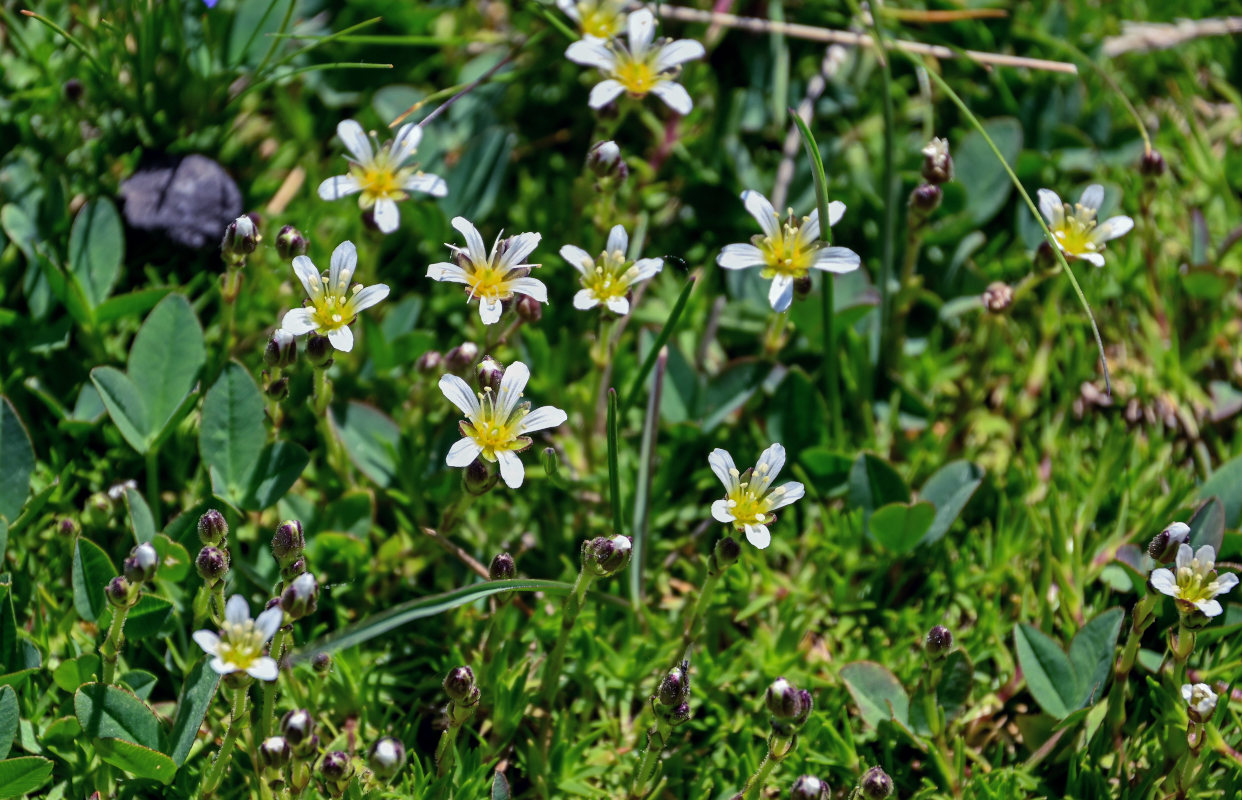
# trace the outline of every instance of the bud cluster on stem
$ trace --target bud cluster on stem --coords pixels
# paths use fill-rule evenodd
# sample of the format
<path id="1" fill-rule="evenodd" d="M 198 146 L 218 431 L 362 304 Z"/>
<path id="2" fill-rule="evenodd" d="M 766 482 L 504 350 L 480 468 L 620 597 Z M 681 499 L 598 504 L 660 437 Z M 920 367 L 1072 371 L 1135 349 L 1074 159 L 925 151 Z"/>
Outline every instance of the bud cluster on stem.
<path id="1" fill-rule="evenodd" d="M 649 786 L 656 777 L 661 753 L 667 747 L 669 736 L 674 728 L 683 724 L 691 718 L 689 662 L 683 661 L 664 676 L 650 700 L 650 704 L 655 716 L 655 722 L 647 732 L 645 749 L 630 790 L 630 798 L 645 798 Z"/>
<path id="2" fill-rule="evenodd" d="M 744 800 L 756 800 L 761 796 L 766 780 L 776 765 L 789 756 L 797 747 L 797 732 L 805 723 L 814 707 L 813 697 L 809 691 L 798 688 L 791 682 L 781 676 L 769 686 L 765 694 L 765 704 L 770 715 L 771 731 L 768 738 L 768 750 L 755 773 L 749 778 L 740 796 Z"/>
<path id="3" fill-rule="evenodd" d="M 476 683 L 473 671 L 467 666 L 459 666 L 450 671 L 446 677 L 443 686 L 450 699 L 447 711 L 448 727 L 444 730 L 436 750 L 435 757 L 437 768 L 437 775 L 443 777 L 451 771 L 455 758 L 455 742 L 461 728 L 472 716 L 480 700 L 481 692 Z"/>
<path id="4" fill-rule="evenodd" d="M 132 549 L 129 556 L 123 561 L 122 574 L 115 577 L 105 585 L 104 592 L 112 611 L 112 617 L 106 637 L 101 648 L 103 666 L 102 679 L 104 683 L 111 683 L 114 677 L 119 654 L 124 642 L 123 629 L 130 610 L 137 604 L 143 584 L 154 578 L 159 564 L 159 554 L 151 543 L 142 543 Z"/>
<path id="5" fill-rule="evenodd" d="M 225 605 L 224 594 L 224 587 L 229 571 L 231 558 L 228 543 L 229 526 L 222 513 L 214 509 L 208 509 L 200 518 L 197 524 L 197 529 L 200 540 L 204 545 L 195 560 L 196 567 L 209 593 L 209 609 L 213 622 L 218 626 L 223 622 Z"/>

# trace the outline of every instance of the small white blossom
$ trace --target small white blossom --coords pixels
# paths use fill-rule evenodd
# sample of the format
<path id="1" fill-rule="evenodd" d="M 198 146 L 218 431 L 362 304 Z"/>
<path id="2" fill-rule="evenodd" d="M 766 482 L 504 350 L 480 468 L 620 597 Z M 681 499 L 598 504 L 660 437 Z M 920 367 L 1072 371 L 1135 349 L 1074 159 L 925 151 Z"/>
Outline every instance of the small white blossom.
<path id="1" fill-rule="evenodd" d="M 606 106 L 624 92 L 637 99 L 652 93 L 680 115 L 688 114 L 693 109 L 693 101 L 685 88 L 674 80 L 682 63 L 705 56 L 703 44 L 693 40 L 653 41 L 656 21 L 650 11 L 642 9 L 630 14 L 627 21 L 628 33 L 628 47 L 617 38 L 606 41 L 591 36 L 569 45 L 565 54 L 568 59 L 580 65 L 597 67 L 606 78 L 590 92 L 589 105 L 596 109 Z"/>
<path id="2" fill-rule="evenodd" d="M 1098 267 L 1104 266 L 1105 261 L 1102 252 L 1106 242 L 1119 237 L 1130 231 L 1134 224 L 1130 216 L 1120 215 L 1112 217 L 1102 223 L 1097 223 L 1096 217 L 1104 198 L 1104 190 L 1100 184 L 1092 184 L 1085 189 L 1078 203 L 1072 207 L 1051 190 L 1043 189 L 1038 190 L 1039 207 L 1060 250 L 1067 256 L 1084 260 Z"/>
<path id="3" fill-rule="evenodd" d="M 792 303 L 794 280 L 808 276 L 811 268 L 834 273 L 845 273 L 857 270 L 861 262 L 858 254 L 845 247 L 826 246 L 819 240 L 820 222 L 817 208 L 810 216 L 799 219 L 789 209 L 787 220 L 783 223 L 770 201 L 757 191 L 747 190 L 740 195 L 746 209 L 758 222 L 764 233 L 754 236 L 751 244 L 732 244 L 725 246 L 717 258 L 717 264 L 726 269 L 761 268 L 761 276 L 772 281 L 769 292 L 769 300 L 773 309 L 779 312 L 787 310 Z M 839 222 L 847 207 L 837 200 L 828 205 L 829 226 Z"/>
<path id="4" fill-rule="evenodd" d="M 281 328 L 291 334 L 298 335 L 313 332 L 326 336 L 335 349 L 345 352 L 352 350 L 354 339 L 350 326 L 359 312 L 375 305 L 388 296 L 390 287 L 381 283 L 364 288 L 361 284 L 351 285 L 357 262 L 357 251 L 352 242 L 346 241 L 339 245 L 332 254 L 329 274 L 325 279 L 307 256 L 296 256 L 292 262 L 294 270 L 308 295 L 310 306 L 288 311 L 282 319 Z"/>
<path id="5" fill-rule="evenodd" d="M 1207 617 L 1219 616 L 1224 611 L 1216 597 L 1227 593 L 1239 583 L 1238 577 L 1234 573 L 1217 574 L 1215 568 L 1215 552 L 1212 546 L 1204 545 L 1195 553 L 1189 544 L 1184 543 L 1179 546 L 1175 564 L 1176 572 L 1167 568 L 1159 568 L 1152 571 L 1150 579 L 1151 586 L 1161 593 L 1174 598 L 1180 611 L 1187 612 L 1197 609 Z"/>
<path id="6" fill-rule="evenodd" d="M 1209 718 L 1215 710 L 1218 698 L 1209 685 L 1204 683 L 1199 683 L 1192 685 L 1186 684 L 1181 687 L 1181 693 L 1190 710 L 1196 714 L 1201 721 Z"/>
<path id="7" fill-rule="evenodd" d="M 465 284 L 469 290 L 469 298 L 478 298 L 480 316 L 484 324 L 493 324 L 499 320 L 502 310 L 502 302 L 511 298 L 515 293 L 526 294 L 541 303 L 548 303 L 546 286 L 539 280 L 528 276 L 533 265 L 521 262 L 530 255 L 541 240 L 540 233 L 527 232 L 502 240 L 499 235 L 489 255 L 482 238 L 475 226 L 463 217 L 457 216 L 452 221 L 452 226 L 465 237 L 467 248 L 446 244 L 454 253 L 455 263 L 441 262 L 430 265 L 426 276 L 438 281 Z"/>
<path id="8" fill-rule="evenodd" d="M 563 13 L 575 22 L 584 36 L 602 39 L 608 39 L 620 34 L 625 27 L 626 17 L 624 10 L 627 0 L 557 0 L 557 5 Z"/>
<path id="9" fill-rule="evenodd" d="M 154 569 L 158 564 L 159 558 L 158 553 L 151 543 L 142 543 L 134 548 L 132 555 L 137 565 L 141 570 L 146 571 Z"/>
<path id="10" fill-rule="evenodd" d="M 325 200 L 333 200 L 359 193 L 359 205 L 363 210 L 372 209 L 376 226 L 386 234 L 396 230 L 399 223 L 399 213 L 396 203 L 407 198 L 409 192 L 423 192 L 439 198 L 447 195 L 447 186 L 442 178 L 404 164 L 415 155 L 423 131 L 418 125 L 411 123 L 402 126 L 388 147 L 380 146 L 378 140 L 371 141 L 360 124 L 353 120 L 344 120 L 337 125 L 337 133 L 351 155 L 349 173 L 324 180 L 318 188 L 318 195 Z"/>
<path id="11" fill-rule="evenodd" d="M 218 635 L 208 630 L 200 630 L 193 633 L 193 639 L 207 654 L 214 656 L 209 665 L 217 674 L 225 675 L 242 671 L 259 680 L 274 681 L 278 676 L 278 665 L 274 659 L 264 654 L 264 647 L 282 625 L 283 612 L 279 606 L 265 610 L 255 619 L 251 619 L 247 601 L 240 595 L 233 595 L 227 602 L 225 610 L 225 620 Z"/>
<path id="12" fill-rule="evenodd" d="M 440 391 L 468 418 L 459 424 L 463 437 L 450 448 L 445 461 L 451 467 L 467 467 L 478 457 L 499 464 L 501 477 L 510 488 L 520 488 L 524 479 L 524 468 L 517 454 L 531 445 L 531 439 L 525 434 L 562 425 L 568 417 L 563 410 L 549 406 L 531 410 L 531 404 L 520 400 L 531 373 L 523 362 L 514 362 L 505 371 L 498 390 L 494 395 L 490 386 L 476 395 L 462 379 L 448 373 L 439 380 Z"/>
<path id="13" fill-rule="evenodd" d="M 773 520 L 773 511 L 793 503 L 804 495 L 804 486 L 794 480 L 775 488 L 770 487 L 785 463 L 785 450 L 781 444 L 775 443 L 763 451 L 753 471 L 744 476 L 740 474 L 728 452 L 718 447 L 709 454 L 708 462 L 712 470 L 726 487 L 726 497 L 713 503 L 711 511 L 713 518 L 722 523 L 731 523 L 736 531 L 744 532 L 750 544 L 760 549 L 768 547 L 771 538 L 767 523 Z"/>
<path id="14" fill-rule="evenodd" d="M 575 308 L 584 311 L 603 304 L 615 314 L 624 315 L 629 313 L 630 305 L 627 295 L 634 284 L 648 279 L 661 271 L 664 261 L 660 258 L 644 258 L 631 262 L 627 259 L 628 235 L 622 225 L 616 225 L 611 230 L 605 250 L 597 258 L 593 258 L 583 249 L 573 245 L 565 245 L 560 250 L 561 256 L 579 272 L 582 289 L 576 293 L 573 302 Z"/>
<path id="15" fill-rule="evenodd" d="M 107 494 L 110 500 L 117 501 L 125 497 L 127 489 L 137 489 L 137 482 L 132 479 L 128 479 L 113 485 L 107 490 Z"/>

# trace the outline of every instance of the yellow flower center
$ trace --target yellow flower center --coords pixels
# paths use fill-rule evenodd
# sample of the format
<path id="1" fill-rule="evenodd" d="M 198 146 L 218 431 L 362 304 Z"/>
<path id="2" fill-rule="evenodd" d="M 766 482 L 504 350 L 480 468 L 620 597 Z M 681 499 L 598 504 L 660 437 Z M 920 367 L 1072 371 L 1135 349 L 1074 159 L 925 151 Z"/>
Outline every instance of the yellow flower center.
<path id="1" fill-rule="evenodd" d="M 645 60 L 639 60 L 629 53 L 622 52 L 618 54 L 614 77 L 623 85 L 629 95 L 639 97 L 646 95 L 658 83 L 663 79 L 656 71 L 653 64 Z M 652 50 L 643 55 L 653 55 L 656 51 Z"/>
<path id="2" fill-rule="evenodd" d="M 484 392 L 479 394 L 481 410 L 463 425 L 463 432 L 477 443 L 482 449 L 482 457 L 493 462 L 497 461 L 496 452 L 517 449 L 524 446 L 527 440 L 518 433 L 521 421 L 529 411 L 528 403 L 519 404 L 508 418 L 504 416 L 503 411 L 497 407 L 491 388 L 487 387 Z"/>
<path id="3" fill-rule="evenodd" d="M 627 292 L 630 284 L 625 280 L 626 262 L 624 253 L 617 251 L 610 253 L 604 252 L 594 266 L 593 272 L 588 272 L 581 280 L 583 287 L 590 290 L 601 303 L 615 297 L 624 296 Z"/>
<path id="4" fill-rule="evenodd" d="M 786 274 L 794 278 L 804 277 L 813 263 L 818 245 L 817 241 L 805 241 L 803 235 L 803 225 L 808 218 L 796 219 L 790 209 L 787 220 L 781 225 L 780 237 L 762 235 L 755 238 L 754 243 L 764 255 L 765 267 L 762 273 L 763 277 L 770 278 L 778 274 Z"/>
<path id="5" fill-rule="evenodd" d="M 624 25 L 624 18 L 618 11 L 614 4 L 608 0 L 601 2 L 581 2 L 577 4 L 582 32 L 602 39 L 608 39 L 620 33 Z"/>
<path id="6" fill-rule="evenodd" d="M 311 315 L 320 332 L 324 333 L 349 325 L 357 315 L 353 301 L 353 296 L 347 297 L 336 295 L 329 292 L 325 292 L 317 298 L 312 299 L 312 308 Z M 351 291 L 355 294 L 360 290 L 361 286 L 355 285 Z"/>
<path id="7" fill-rule="evenodd" d="M 238 623 L 226 621 L 221 626 L 220 641 L 216 654 L 222 661 L 232 664 L 240 670 L 246 670 L 259 658 L 263 656 L 264 636 L 251 619 Z"/>
<path id="8" fill-rule="evenodd" d="M 1077 204 L 1072 210 L 1068 203 L 1065 206 L 1064 221 L 1051 231 L 1064 252 L 1074 256 L 1097 251 L 1093 236 L 1097 224 L 1096 211 Z"/>
<path id="9" fill-rule="evenodd" d="M 1177 569 L 1176 577 L 1178 592 L 1177 599 L 1190 604 L 1211 600 L 1219 594 L 1219 587 L 1215 579 L 1208 580 L 1213 577 L 1214 573 L 1203 569 L 1203 565 L 1195 559 L 1188 565 Z"/>
<path id="10" fill-rule="evenodd" d="M 475 297 L 504 300 L 513 295 L 508 286 L 507 271 L 497 270 L 490 261 L 488 263 L 471 270 L 467 270 L 471 295 Z"/>
<path id="11" fill-rule="evenodd" d="M 351 163 L 350 174 L 361 186 L 360 206 L 365 209 L 373 206 L 377 200 L 387 198 L 396 201 L 404 200 L 407 196 L 403 188 L 405 183 L 418 171 L 413 167 L 395 168 L 386 149 L 381 149 L 369 163 Z"/>

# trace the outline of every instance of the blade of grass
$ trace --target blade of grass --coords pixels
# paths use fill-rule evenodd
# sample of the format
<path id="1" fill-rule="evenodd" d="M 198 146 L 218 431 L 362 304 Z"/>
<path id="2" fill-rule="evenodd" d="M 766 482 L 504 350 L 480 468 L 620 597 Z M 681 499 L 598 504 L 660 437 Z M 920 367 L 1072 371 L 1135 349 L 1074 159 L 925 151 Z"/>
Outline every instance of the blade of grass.
<path id="1" fill-rule="evenodd" d="M 647 376 L 654 366 L 659 353 L 666 344 L 674 331 L 686 306 L 690 294 L 697 282 L 697 274 L 692 274 L 687 280 L 670 313 L 634 379 L 620 406 L 620 412 L 624 413 L 633 403 Z"/>
<path id="2" fill-rule="evenodd" d="M 609 482 L 610 486 L 610 503 L 612 511 L 613 535 L 623 534 L 620 488 L 619 461 L 618 404 L 618 396 L 615 388 L 609 388 L 608 395 L 607 430 Z"/>
<path id="3" fill-rule="evenodd" d="M 629 576 L 630 601 L 633 606 L 638 607 L 642 596 L 645 545 L 648 533 L 652 471 L 659 420 L 663 381 L 668 359 L 667 346 L 659 351 L 651 390 L 648 400 L 641 442 L 632 526 L 632 554 Z"/>
<path id="4" fill-rule="evenodd" d="M 228 105 L 231 105 L 250 92 L 265 88 L 269 85 L 285 79 L 309 72 L 332 69 L 393 69 L 393 64 L 346 62 L 334 62 L 325 64 L 320 64 L 299 68 L 270 77 L 244 88 L 229 101 Z"/>

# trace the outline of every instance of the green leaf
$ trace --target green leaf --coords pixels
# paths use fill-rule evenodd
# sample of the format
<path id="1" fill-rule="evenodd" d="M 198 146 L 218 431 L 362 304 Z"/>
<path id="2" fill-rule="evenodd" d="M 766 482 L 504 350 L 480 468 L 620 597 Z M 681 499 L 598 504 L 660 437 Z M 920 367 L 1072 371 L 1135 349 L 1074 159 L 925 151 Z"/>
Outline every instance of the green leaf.
<path id="1" fill-rule="evenodd" d="M 931 502 L 936 508 L 935 518 L 920 544 L 932 544 L 944 536 L 981 485 L 985 474 L 982 469 L 967 461 L 955 461 L 943 466 L 927 480 L 918 494 L 920 500 Z"/>
<path id="2" fill-rule="evenodd" d="M 14 408 L 6 397 L 0 396 L 0 516 L 10 521 L 17 519 L 29 493 L 29 484 L 35 461 L 33 450 L 28 433 Z"/>
<path id="3" fill-rule="evenodd" d="M 1063 718 L 1080 706 L 1077 679 L 1073 664 L 1055 641 L 1037 629 L 1027 624 L 1017 624 L 1014 630 L 1015 645 L 1019 664 L 1032 695 L 1044 711 L 1058 719 Z"/>
<path id="4" fill-rule="evenodd" d="M 206 359 L 203 332 L 186 298 L 179 294 L 170 294 L 153 309 L 135 337 L 131 348 L 127 372 L 147 411 L 147 430 L 150 436 L 158 436 L 189 394 Z"/>
<path id="5" fill-rule="evenodd" d="M 242 508 L 255 511 L 267 509 L 277 502 L 300 476 L 309 462 L 309 455 L 306 450 L 297 444 L 289 442 L 274 442 L 263 449 L 251 478 L 251 484 L 241 503 Z"/>
<path id="6" fill-rule="evenodd" d="M 1224 503 L 1217 496 L 1210 496 L 1196 511 L 1188 522 L 1191 531 L 1188 543 L 1197 551 L 1199 547 L 1210 545 L 1216 553 L 1220 554 L 1224 536 L 1227 512 Z"/>
<path id="7" fill-rule="evenodd" d="M 135 641 L 158 634 L 173 611 L 170 601 L 158 596 L 145 592 L 139 598 L 137 602 L 131 609 L 127 618 L 124 631 L 126 639 Z"/>
<path id="8" fill-rule="evenodd" d="M 0 759 L 7 758 L 14 740 L 17 735 L 20 721 L 18 704 L 15 690 L 10 686 L 5 686 L 0 689 Z"/>
<path id="9" fill-rule="evenodd" d="M 503 773 L 498 770 L 494 772 L 491 788 L 490 795 L 491 800 L 510 800 L 511 796 L 511 792 L 509 784 Z"/>
<path id="10" fill-rule="evenodd" d="M 966 214 L 974 225 L 980 225 L 987 222 L 1003 208 L 1013 190 L 1013 186 L 1003 165 L 999 163 L 983 136 L 977 131 L 971 131 L 956 145 L 953 153 L 957 184 L 966 189 Z M 1021 150 L 1023 139 L 1021 124 L 1016 119 L 1005 117 L 984 121 L 982 125 L 997 147 L 1005 161 L 1012 164 Z"/>
<path id="11" fill-rule="evenodd" d="M 101 683 L 88 683 L 78 689 L 74 697 L 75 714 L 85 734 L 93 738 L 105 739 L 116 738 L 158 751 L 161 741 L 161 731 L 158 717 L 145 703 L 130 692 L 120 688 Z"/>
<path id="12" fill-rule="evenodd" d="M 125 497 L 131 529 L 133 533 L 137 544 L 150 543 L 156 535 L 155 523 L 150 509 L 141 493 L 132 488 L 126 488 Z"/>
<path id="13" fill-rule="evenodd" d="M 974 680 L 973 665 L 969 657 L 961 650 L 953 650 L 945 660 L 941 674 L 941 679 L 936 688 L 937 700 L 944 712 L 946 721 L 952 721 L 963 711 L 972 689 Z"/>
<path id="14" fill-rule="evenodd" d="M 151 672 L 144 670 L 131 670 L 122 675 L 117 685 L 130 690 L 140 699 L 146 701 L 158 683 L 158 678 Z"/>
<path id="15" fill-rule="evenodd" d="M 124 237 L 120 218 L 113 203 L 105 197 L 86 202 L 77 214 L 70 233 L 68 269 L 76 278 L 92 308 L 99 306 L 110 294 L 119 276 L 124 254 Z"/>
<path id="16" fill-rule="evenodd" d="M 667 343 L 675 330 L 685 308 L 691 293 L 697 282 L 697 275 L 692 274 L 687 280 L 668 316 L 632 381 L 619 408 L 622 413 L 629 409 L 637 397 L 640 390 L 654 366 L 661 350 Z"/>
<path id="17" fill-rule="evenodd" d="M 0 563 L 3 563 L 7 548 L 9 527 L 6 520 L 2 517 L 0 517 Z"/>
<path id="18" fill-rule="evenodd" d="M 1103 690 L 1111 673 L 1116 654 L 1116 646 L 1124 615 L 1122 608 L 1112 608 L 1098 615 L 1086 623 L 1072 639 L 1069 650 L 1069 657 L 1075 671 L 1078 690 L 1076 708 L 1097 702 L 1103 697 Z"/>
<path id="19" fill-rule="evenodd" d="M 812 170 L 818 212 L 821 223 L 821 239 L 826 245 L 830 245 L 832 241 L 830 218 L 828 210 L 829 203 L 827 191 L 827 180 L 820 151 L 814 137 L 806 124 L 795 110 L 789 109 L 790 115 L 793 119 L 801 136 Z"/>
<path id="20" fill-rule="evenodd" d="M 849 663 L 843 667 L 840 674 L 859 709 L 862 718 L 870 727 L 876 727 L 880 722 L 893 719 L 908 727 L 909 711 L 909 697 L 895 676 L 882 665 L 867 661 Z"/>
<path id="21" fill-rule="evenodd" d="M 909 503 L 911 499 L 910 489 L 889 463 L 877 456 L 869 453 L 861 453 L 851 468 L 849 478 L 849 502 L 851 506 L 863 508 L 865 521 L 877 508 L 890 503 Z"/>
<path id="22" fill-rule="evenodd" d="M 0 761 L 0 798 L 18 797 L 29 794 L 43 785 L 50 778 L 53 768 L 53 761 L 36 755 Z"/>
<path id="23" fill-rule="evenodd" d="M 103 366 L 92 369 L 90 373 L 91 379 L 112 420 L 128 443 L 139 453 L 146 453 L 154 437 L 149 428 L 147 408 L 138 389 L 126 375 L 113 367 Z"/>
<path id="24" fill-rule="evenodd" d="M 118 574 L 106 552 L 92 541 L 79 537 L 75 544 L 72 568 L 72 579 L 75 609 L 82 618 L 91 622 L 95 622 L 108 606 L 105 595 L 105 585 Z"/>
<path id="25" fill-rule="evenodd" d="M 187 549 L 164 534 L 158 534 L 150 541 L 159 556 L 159 564 L 155 578 L 172 583 L 179 583 L 188 575 L 192 564 L 192 560 Z"/>
<path id="26" fill-rule="evenodd" d="M 95 309 L 95 321 L 97 325 L 104 325 L 120 319 L 135 317 L 146 313 L 172 291 L 166 287 L 142 289 L 107 299 Z"/>
<path id="27" fill-rule="evenodd" d="M 352 400 L 346 408 L 343 421 L 338 421 L 332 416 L 332 427 L 343 444 L 350 459 L 359 470 L 378 486 L 389 487 L 397 473 L 399 458 L 400 428 L 391 418 L 373 406 Z"/>
<path id="28" fill-rule="evenodd" d="M 86 653 L 76 658 L 63 661 L 56 669 L 53 674 L 53 679 L 57 686 L 67 692 L 75 692 L 82 684 L 91 682 L 94 676 L 100 674 L 101 660 L 99 656 L 93 653 Z"/>
<path id="29" fill-rule="evenodd" d="M 200 455 L 210 468 L 213 493 L 235 504 L 240 504 L 247 491 L 267 438 L 262 395 L 251 375 L 241 364 L 234 361 L 226 365 L 219 378 L 206 394 L 203 402 L 199 441 Z"/>
<path id="30" fill-rule="evenodd" d="M 903 555 L 912 551 L 925 536 L 936 515 L 936 511 L 933 505 L 927 502 L 912 503 L 892 503 L 881 507 L 873 513 L 868 524 L 869 530 L 880 544 L 897 555 Z"/>
<path id="31" fill-rule="evenodd" d="M 807 424 L 809 420 L 826 420 L 828 412 L 820 393 L 815 389 L 810 379 L 802 369 L 795 367 L 790 370 L 774 392 L 768 404 L 767 431 L 772 441 L 779 441 L 787 448 L 791 459 L 798 459 L 805 450 L 821 443 L 827 426 Z"/>
<path id="32" fill-rule="evenodd" d="M 169 752 L 177 767 L 184 764 L 196 739 L 200 728 L 217 690 L 220 676 L 207 665 L 211 656 L 203 656 L 194 664 L 184 682 L 177 703 L 177 713 L 173 725 L 169 743 Z"/>
<path id="33" fill-rule="evenodd" d="M 1224 505 L 1226 527 L 1233 529 L 1242 525 L 1242 455 L 1224 464 L 1214 471 L 1210 478 L 1201 485 L 1197 493 L 1198 498 L 1218 497 Z"/>
<path id="34" fill-rule="evenodd" d="M 95 741 L 96 749 L 101 759 L 139 778 L 153 779 L 168 785 L 174 777 L 178 766 L 170 757 L 157 750 L 119 738 L 104 737 Z"/>

